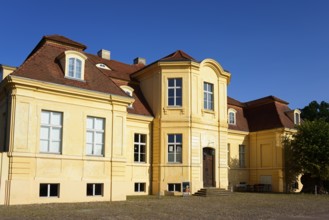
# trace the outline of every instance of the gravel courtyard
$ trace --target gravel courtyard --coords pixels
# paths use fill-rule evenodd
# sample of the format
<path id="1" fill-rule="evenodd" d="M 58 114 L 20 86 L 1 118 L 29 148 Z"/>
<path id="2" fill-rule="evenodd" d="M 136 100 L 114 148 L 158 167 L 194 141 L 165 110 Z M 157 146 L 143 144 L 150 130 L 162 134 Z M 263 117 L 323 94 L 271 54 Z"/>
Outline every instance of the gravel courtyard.
<path id="1" fill-rule="evenodd" d="M 242 193 L 233 193 L 229 196 L 209 197 L 197 197 L 193 196 L 183 197 L 163 197 L 159 198 L 155 196 L 137 197 L 128 197 L 128 201 L 118 202 L 68 203 L 64 204 L 23 205 L 9 206 L 0 206 L 0 219 L 82 219 L 175 219 L 329 219 L 329 195 L 324 195 L 274 194 Z"/>

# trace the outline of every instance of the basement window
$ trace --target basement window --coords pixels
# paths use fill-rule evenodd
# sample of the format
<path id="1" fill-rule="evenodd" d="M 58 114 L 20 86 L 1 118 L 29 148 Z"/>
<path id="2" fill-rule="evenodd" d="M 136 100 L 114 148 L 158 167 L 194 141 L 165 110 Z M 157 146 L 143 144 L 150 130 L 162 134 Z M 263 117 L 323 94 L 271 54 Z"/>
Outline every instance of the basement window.
<path id="1" fill-rule="evenodd" d="M 59 184 L 40 184 L 39 192 L 39 196 L 42 197 L 59 197 Z"/>
<path id="2" fill-rule="evenodd" d="M 134 191 L 137 192 L 145 192 L 145 183 L 135 183 L 134 186 Z"/>
<path id="3" fill-rule="evenodd" d="M 169 183 L 168 186 L 168 191 L 171 192 L 181 192 L 181 184 L 179 183 Z"/>
<path id="4" fill-rule="evenodd" d="M 91 184 L 87 184 L 87 190 L 86 192 L 87 196 L 103 196 L 103 184 L 99 183 L 89 183 Z"/>

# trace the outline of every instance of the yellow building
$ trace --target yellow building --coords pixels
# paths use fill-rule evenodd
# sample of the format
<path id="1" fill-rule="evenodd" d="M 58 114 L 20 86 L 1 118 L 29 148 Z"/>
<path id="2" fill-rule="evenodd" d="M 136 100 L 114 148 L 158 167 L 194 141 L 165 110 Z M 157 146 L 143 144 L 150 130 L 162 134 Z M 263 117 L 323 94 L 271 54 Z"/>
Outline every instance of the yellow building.
<path id="1" fill-rule="evenodd" d="M 228 189 L 242 185 L 266 184 L 270 186 L 272 191 L 281 192 L 285 189 L 283 155 L 281 140 L 283 135 L 294 132 L 294 124 L 299 123 L 299 112 L 290 110 L 286 102 L 273 96 L 249 102 L 243 103 L 227 97 L 227 87 L 230 82 L 230 73 L 224 70 L 218 62 L 209 58 L 199 62 L 182 51 L 177 51 L 147 66 L 144 58 L 136 58 L 132 64 L 125 64 L 111 59 L 111 53 L 106 50 L 100 50 L 96 56 L 85 52 L 86 46 L 59 35 L 52 35 L 43 37 L 21 66 L 17 68 L 1 65 L 0 104 L 1 121 L 0 129 L 0 205 L 60 202 L 110 201 L 125 200 L 127 195 L 172 194 L 181 194 L 184 190 L 193 193 L 204 187 L 212 187 Z"/>

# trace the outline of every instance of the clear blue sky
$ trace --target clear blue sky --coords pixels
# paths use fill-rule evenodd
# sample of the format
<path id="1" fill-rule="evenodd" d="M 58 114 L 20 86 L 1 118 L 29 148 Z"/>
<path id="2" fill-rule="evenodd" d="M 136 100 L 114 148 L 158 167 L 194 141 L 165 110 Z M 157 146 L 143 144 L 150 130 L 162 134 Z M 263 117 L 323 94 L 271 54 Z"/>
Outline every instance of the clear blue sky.
<path id="1" fill-rule="evenodd" d="M 39 1 L 12 0 L 0 2 L 0 63 L 13 66 L 19 66 L 43 36 L 53 34 L 60 34 L 87 45 L 87 52 L 95 54 L 99 49 L 110 49 L 112 59 L 129 63 L 137 56 L 146 58 L 148 64 L 179 49 L 183 50 L 199 61 L 208 58 L 216 59 L 226 70 L 231 71 L 232 77 L 228 90 L 230 96 L 243 102 L 271 95 L 276 96 L 289 102 L 291 108 L 302 108 L 313 100 L 329 102 L 329 0 L 181 0 L 152 1 L 100 0 L 75 0 Z"/>

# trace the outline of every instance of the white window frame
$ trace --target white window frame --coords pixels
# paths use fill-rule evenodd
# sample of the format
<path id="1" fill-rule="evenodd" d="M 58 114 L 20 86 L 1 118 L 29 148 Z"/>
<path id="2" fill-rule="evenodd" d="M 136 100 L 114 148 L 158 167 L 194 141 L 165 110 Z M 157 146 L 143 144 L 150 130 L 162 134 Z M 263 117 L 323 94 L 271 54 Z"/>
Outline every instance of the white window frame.
<path id="1" fill-rule="evenodd" d="M 45 183 L 40 183 L 39 186 L 39 197 L 48 198 L 53 197 L 51 198 L 55 197 L 59 197 L 60 193 L 60 184 L 56 183 L 55 184 Z M 46 196 L 42 196 L 40 191 L 41 189 L 41 185 L 47 185 L 47 194 Z M 57 187 L 57 195 L 53 196 L 49 195 L 51 194 L 51 187 Z"/>
<path id="2" fill-rule="evenodd" d="M 168 183 L 168 192 L 181 192 L 182 188 L 181 183 Z M 170 188 L 173 188 L 173 190 L 170 190 Z M 178 188 L 180 189 L 175 189 Z"/>
<path id="3" fill-rule="evenodd" d="M 214 84 L 206 82 L 204 82 L 204 109 L 213 111 L 214 109 Z"/>
<path id="4" fill-rule="evenodd" d="M 120 87 L 128 96 L 133 97 L 134 89 L 132 87 L 124 85 L 125 86 L 120 86 Z M 128 108 L 133 108 L 133 101 L 132 103 L 128 105 Z"/>
<path id="5" fill-rule="evenodd" d="M 87 186 L 86 190 L 87 188 L 86 192 L 86 196 L 103 196 L 104 184 L 102 183 L 87 183 L 86 188 Z M 100 186 L 101 187 L 101 191 L 100 194 L 96 194 L 96 186 Z M 92 194 L 88 194 L 88 186 L 91 186 L 92 188 Z"/>
<path id="6" fill-rule="evenodd" d="M 182 78 L 168 78 L 167 82 L 168 84 L 168 88 L 167 92 L 168 98 L 168 106 L 173 107 L 181 107 L 183 103 L 183 98 L 182 94 L 183 94 L 182 88 L 183 86 L 183 82 Z M 173 80 L 174 84 L 175 85 L 171 86 L 169 85 L 171 80 Z M 173 96 L 171 96 L 169 95 L 171 90 L 174 92 Z M 171 105 L 169 99 L 173 99 L 174 101 L 173 105 L 172 103 Z M 177 82 L 179 79 L 181 86 L 177 85 Z M 177 103 L 179 98 L 180 100 L 181 98 L 181 104 Z M 179 89 L 181 91 L 180 94 L 177 94 L 178 92 Z"/>
<path id="7" fill-rule="evenodd" d="M 84 81 L 85 75 L 85 65 L 87 58 L 87 56 L 82 53 L 79 52 L 74 50 L 68 50 L 59 55 L 57 59 L 58 59 L 65 73 L 65 78 L 81 81 Z M 76 61 L 77 63 L 77 61 L 81 62 L 81 65 L 79 69 L 77 69 Z M 72 67 L 70 63 L 70 60 L 73 60 L 73 75 L 71 71 L 72 69 Z"/>
<path id="8" fill-rule="evenodd" d="M 89 156 L 103 156 L 104 154 L 105 133 L 105 120 L 104 118 L 89 116 L 87 116 L 86 127 L 86 154 Z M 102 121 L 102 127 L 103 128 L 99 129 L 95 127 L 96 123 L 97 119 L 98 120 Z M 101 137 L 102 143 L 96 142 L 95 137 L 100 134 L 101 134 L 102 138 Z M 101 146 L 101 150 L 100 153 L 97 153 L 96 151 L 96 147 L 100 145 Z M 88 142 L 88 133 L 92 134 L 92 138 L 91 142 Z M 88 120 L 92 120 L 92 127 L 89 128 L 88 125 Z M 88 147 L 91 146 L 91 148 L 89 151 Z"/>
<path id="9" fill-rule="evenodd" d="M 240 168 L 244 168 L 246 167 L 246 163 L 245 159 L 246 153 L 246 151 L 245 153 L 246 146 L 241 144 L 239 146 L 239 166 Z"/>
<path id="10" fill-rule="evenodd" d="M 295 110 L 294 113 L 294 124 L 296 125 L 300 125 L 300 120 L 301 122 L 300 117 L 301 112 L 299 110 Z"/>
<path id="11" fill-rule="evenodd" d="M 146 183 L 144 182 L 138 182 L 134 183 L 134 192 L 146 192 Z"/>
<path id="12" fill-rule="evenodd" d="M 182 134 L 168 134 L 168 143 L 167 149 L 168 155 L 168 163 L 182 163 L 183 157 L 182 159 L 183 153 L 182 155 L 183 148 L 182 144 L 183 140 L 182 138 L 183 138 Z M 170 136 L 173 136 L 174 140 L 175 141 L 171 142 L 169 140 L 171 139 Z M 171 162 L 170 159 L 170 155 L 173 155 L 173 159 Z M 180 135 L 181 142 L 180 142 L 177 140 Z M 180 158 L 179 156 L 180 154 Z"/>
<path id="13" fill-rule="evenodd" d="M 235 125 L 236 125 L 236 115 L 237 111 L 234 109 L 230 108 L 228 111 L 228 124 Z"/>
<path id="14" fill-rule="evenodd" d="M 147 138 L 146 134 L 135 133 L 134 136 L 134 162 L 137 163 L 146 163 L 146 144 Z M 144 160 L 141 159 L 141 155 L 144 155 Z M 141 150 L 144 146 L 144 152 L 141 152 Z M 143 137 L 144 137 L 144 141 L 146 142 L 142 142 Z M 137 156 L 137 161 L 136 158 L 136 154 Z M 136 141 L 136 137 L 137 135 L 137 139 Z"/>
<path id="15" fill-rule="evenodd" d="M 81 59 L 74 57 L 69 57 L 68 60 L 69 61 L 68 66 L 68 77 L 81 80 L 82 72 L 82 65 L 83 61 Z M 72 61 L 73 63 L 70 62 Z"/>
<path id="16" fill-rule="evenodd" d="M 51 153 L 60 154 L 62 149 L 62 142 L 63 114 L 62 112 L 58 112 L 52 111 L 42 110 L 41 112 L 41 116 L 40 125 L 41 123 L 40 130 L 40 152 L 43 153 Z M 54 114 L 59 114 L 60 116 L 60 124 L 54 124 L 53 121 Z M 44 124 L 42 119 L 44 114 L 49 114 L 49 122 Z M 42 138 L 44 128 L 48 130 L 48 136 L 46 140 L 43 136 Z M 55 151 L 51 151 L 53 143 L 58 143 L 58 149 Z M 54 136 L 55 130 L 59 130 L 59 140 L 53 139 L 55 138 Z M 42 147 L 42 142 L 46 142 L 47 141 L 48 143 L 47 150 L 43 150 Z"/>

